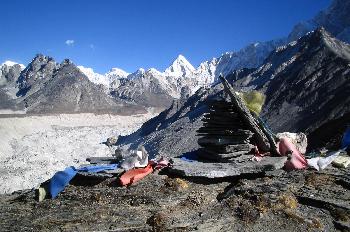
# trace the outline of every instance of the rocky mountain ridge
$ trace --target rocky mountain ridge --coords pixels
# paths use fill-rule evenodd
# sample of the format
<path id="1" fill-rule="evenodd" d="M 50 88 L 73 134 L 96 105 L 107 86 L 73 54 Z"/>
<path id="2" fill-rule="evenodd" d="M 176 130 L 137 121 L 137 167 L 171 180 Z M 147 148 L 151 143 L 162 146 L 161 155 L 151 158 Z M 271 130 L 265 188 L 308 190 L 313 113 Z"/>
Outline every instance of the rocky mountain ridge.
<path id="1" fill-rule="evenodd" d="M 144 107 L 129 103 L 120 99 L 116 99 L 107 94 L 101 86 L 90 81 L 70 60 L 66 59 L 61 63 L 57 63 L 53 58 L 39 54 L 30 62 L 26 68 L 21 71 L 23 67 L 19 65 L 13 65 L 11 69 L 5 73 L 5 78 L 9 76 L 6 80 L 12 80 L 0 88 L 1 104 L 1 108 L 12 108 L 24 110 L 28 113 L 40 114 L 45 113 L 79 113 L 83 112 L 100 113 L 104 112 L 109 113 L 130 114 L 143 113 L 147 111 Z M 2 71 L 8 66 L 3 65 Z M 9 75 L 15 72 L 16 75 Z"/>
<path id="2" fill-rule="evenodd" d="M 309 33 L 297 41 L 286 46 L 275 49 L 263 65 L 256 69 L 247 69 L 239 70 L 227 77 L 237 90 L 248 89 L 256 89 L 266 93 L 266 101 L 261 116 L 274 132 L 288 131 L 293 132 L 306 132 L 310 141 L 316 141 L 309 148 L 328 145 L 320 141 L 337 141 L 329 145 L 335 147 L 339 146 L 339 137 L 344 132 L 349 121 L 350 109 L 349 89 L 350 81 L 350 46 L 332 37 L 325 29 L 321 28 Z M 198 137 L 197 130 L 203 125 L 202 118 L 208 111 L 207 103 L 211 98 L 223 97 L 221 84 L 217 84 L 210 88 L 202 88 L 186 100 L 175 101 L 170 108 L 146 123 L 137 131 L 133 134 L 119 139 L 118 144 L 123 145 L 129 145 L 133 148 L 139 144 L 144 144 L 152 153 L 167 156 L 176 156 L 193 151 L 199 148 L 197 141 Z M 327 133 L 331 127 L 333 134 Z M 320 132 L 319 128 L 323 128 Z"/>
<path id="3" fill-rule="evenodd" d="M 310 147 L 323 146 L 327 146 L 327 142 L 331 144 L 339 138 L 345 129 L 349 120 L 349 96 L 350 58 L 350 45 L 338 40 L 330 35 L 323 27 L 307 34 L 296 42 L 292 42 L 286 46 L 280 47 L 270 54 L 263 65 L 256 69 L 252 70 L 245 69 L 236 71 L 230 78 L 236 88 L 242 90 L 255 89 L 264 92 L 267 96 L 262 116 L 274 131 L 303 131 L 310 134 Z"/>

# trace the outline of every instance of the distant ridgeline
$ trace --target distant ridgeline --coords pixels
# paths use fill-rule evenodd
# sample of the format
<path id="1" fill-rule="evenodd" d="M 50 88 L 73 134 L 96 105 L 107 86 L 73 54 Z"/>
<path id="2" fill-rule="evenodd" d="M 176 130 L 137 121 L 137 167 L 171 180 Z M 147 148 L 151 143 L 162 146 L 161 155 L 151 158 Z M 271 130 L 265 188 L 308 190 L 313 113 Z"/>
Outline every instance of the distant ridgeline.
<path id="1" fill-rule="evenodd" d="M 289 35 L 285 38 L 249 45 L 237 52 L 226 53 L 219 57 L 202 63 L 195 69 L 181 54 L 163 73 L 153 69 L 146 70 L 140 69 L 130 74 L 115 67 L 104 75 L 94 73 L 92 69 L 74 65 L 71 61 L 65 60 L 61 63 L 55 62 L 53 58 L 38 54 L 26 67 L 12 62 L 5 62 L 0 67 L 0 109 L 24 110 L 28 113 L 78 113 L 83 112 L 129 114 L 146 113 L 148 106 L 166 110 L 155 119 L 145 124 L 150 126 L 144 134 L 152 133 L 154 128 L 182 130 L 171 124 L 189 114 L 201 115 L 197 109 L 205 98 L 216 93 L 219 73 L 223 73 L 238 91 L 257 90 L 262 92 L 267 96 L 261 115 L 274 131 L 305 131 L 311 135 L 311 145 L 314 137 L 320 141 L 327 137 L 328 141 L 342 129 L 349 116 L 349 45 L 341 41 L 350 42 L 350 0 L 335 0 L 329 8 L 321 12 L 313 19 L 297 24 Z M 195 128 L 196 117 L 189 120 Z M 324 133 L 331 128 L 334 133 Z M 160 124 L 153 128 L 152 123 Z"/>

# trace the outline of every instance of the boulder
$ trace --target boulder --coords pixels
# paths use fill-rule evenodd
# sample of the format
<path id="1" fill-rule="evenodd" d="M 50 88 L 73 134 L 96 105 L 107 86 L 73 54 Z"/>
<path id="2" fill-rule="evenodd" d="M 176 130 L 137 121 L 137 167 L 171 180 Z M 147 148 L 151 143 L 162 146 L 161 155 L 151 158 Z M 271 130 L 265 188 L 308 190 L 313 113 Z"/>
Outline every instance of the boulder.
<path id="1" fill-rule="evenodd" d="M 279 133 L 276 135 L 278 139 L 284 138 L 288 138 L 296 147 L 302 154 L 304 154 L 306 153 L 307 145 L 308 145 L 307 141 L 307 137 L 304 133 L 300 132 L 298 133 L 282 132 L 284 133 Z"/>

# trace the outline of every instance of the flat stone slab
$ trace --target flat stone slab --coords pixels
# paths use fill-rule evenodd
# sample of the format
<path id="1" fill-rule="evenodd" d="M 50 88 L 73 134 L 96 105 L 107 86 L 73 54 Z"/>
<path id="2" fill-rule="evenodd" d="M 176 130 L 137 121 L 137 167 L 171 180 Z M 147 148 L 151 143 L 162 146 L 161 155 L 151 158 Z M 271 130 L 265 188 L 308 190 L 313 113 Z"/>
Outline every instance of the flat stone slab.
<path id="1" fill-rule="evenodd" d="M 85 160 L 91 163 L 89 164 L 114 164 L 119 162 L 120 160 L 115 157 L 89 157 Z"/>
<path id="2" fill-rule="evenodd" d="M 236 159 L 239 157 L 244 156 L 247 158 L 245 159 L 250 159 L 255 155 L 251 154 L 247 154 L 251 151 L 242 151 L 227 153 L 218 153 L 218 151 L 212 151 L 205 148 L 200 148 L 198 151 L 198 156 L 204 159 L 212 160 L 218 162 L 227 162 L 227 160 L 232 159 Z"/>
<path id="3" fill-rule="evenodd" d="M 249 142 L 250 142 L 248 138 L 211 138 L 203 137 L 198 139 L 198 143 L 199 145 L 204 147 L 209 146 L 221 146 L 232 145 L 245 144 L 249 144 Z"/>
<path id="4" fill-rule="evenodd" d="M 259 162 L 252 161 L 241 163 L 207 163 L 196 161 L 189 162 L 183 160 L 179 158 L 173 158 L 173 166 L 170 170 L 170 172 L 183 176 L 192 177 L 219 178 L 222 177 L 231 177 L 238 176 L 242 174 L 248 174 L 261 173 L 267 171 L 271 171 L 283 168 L 284 164 L 287 160 L 287 157 L 265 157 Z"/>
<path id="5" fill-rule="evenodd" d="M 221 136 L 244 136 L 249 137 L 253 136 L 253 133 L 248 130 L 236 129 L 238 130 L 226 130 L 220 129 L 214 128 L 216 129 L 202 127 L 198 131 L 197 129 L 198 134 L 204 136 L 208 135 Z"/>
<path id="6" fill-rule="evenodd" d="M 218 146 L 206 146 L 205 149 L 209 151 L 214 151 L 218 153 L 229 153 L 242 151 L 246 151 L 247 153 L 252 150 L 255 146 L 251 144 L 247 143 L 249 144 L 238 144 L 234 145 Z"/>
<path id="7" fill-rule="evenodd" d="M 77 176 L 78 175 L 84 177 L 100 178 L 112 178 L 114 175 L 110 173 L 101 172 L 97 173 L 87 172 L 78 172 Z"/>

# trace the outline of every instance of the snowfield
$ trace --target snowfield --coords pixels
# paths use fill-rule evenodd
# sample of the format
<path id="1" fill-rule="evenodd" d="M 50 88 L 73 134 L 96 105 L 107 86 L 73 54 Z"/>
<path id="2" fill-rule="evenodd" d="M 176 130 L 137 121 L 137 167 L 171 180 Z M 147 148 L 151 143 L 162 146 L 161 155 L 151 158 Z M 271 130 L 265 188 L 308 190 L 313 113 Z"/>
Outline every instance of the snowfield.
<path id="1" fill-rule="evenodd" d="M 146 113 L 148 114 L 130 116 L 82 114 L 65 114 L 45 116 L 32 116 L 4 117 L 0 118 L 0 193 L 10 193 L 17 190 L 36 188 L 43 182 L 51 177 L 57 171 L 62 170 L 68 166 L 79 166 L 86 163 L 86 158 L 92 156 L 110 156 L 114 153 L 114 149 L 109 149 L 106 145 L 102 144 L 108 137 L 129 134 L 136 130 L 146 121 L 155 115 L 155 113 Z"/>

